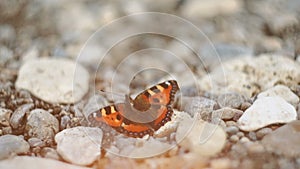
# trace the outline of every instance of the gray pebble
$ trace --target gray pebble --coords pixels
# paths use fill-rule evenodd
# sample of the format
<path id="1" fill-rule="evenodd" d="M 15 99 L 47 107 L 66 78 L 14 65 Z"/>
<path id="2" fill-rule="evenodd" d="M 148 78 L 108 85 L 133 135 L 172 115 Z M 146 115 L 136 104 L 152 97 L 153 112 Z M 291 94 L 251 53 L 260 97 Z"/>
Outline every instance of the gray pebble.
<path id="1" fill-rule="evenodd" d="M 241 105 L 240 109 L 243 111 L 244 111 L 249 108 L 252 104 L 248 102 L 243 102 Z"/>
<path id="2" fill-rule="evenodd" d="M 22 137 L 13 135 L 5 135 L 0 137 L 0 159 L 4 159 L 9 157 L 20 153 L 24 153 L 29 151 L 29 145 Z"/>
<path id="3" fill-rule="evenodd" d="M 10 120 L 10 123 L 13 129 L 16 129 L 23 125 L 22 122 L 23 124 L 25 114 L 29 112 L 29 110 L 33 108 L 34 106 L 34 104 L 30 103 L 26 104 L 25 104 L 17 108 L 13 113 Z"/>
<path id="4" fill-rule="evenodd" d="M 230 141 L 236 143 L 239 139 L 240 138 L 236 135 L 232 135 L 229 139 Z"/>
<path id="5" fill-rule="evenodd" d="M 259 130 L 256 132 L 256 135 L 257 139 L 261 139 L 266 135 L 274 131 L 270 128 L 264 128 Z"/>
<path id="6" fill-rule="evenodd" d="M 51 143 L 52 142 L 55 135 L 59 130 L 59 123 L 57 119 L 51 114 L 49 112 L 42 109 L 35 109 L 31 111 L 27 119 L 26 130 L 26 131 L 30 137 L 34 137 L 38 138 L 47 143 Z"/>
<path id="7" fill-rule="evenodd" d="M 220 119 L 227 120 L 232 119 L 235 115 L 236 114 L 242 114 L 243 112 L 239 110 L 227 107 L 225 107 L 220 109 L 219 109 L 212 112 L 212 118 L 217 117 L 222 118 Z"/>
<path id="8" fill-rule="evenodd" d="M 61 119 L 60 124 L 60 130 L 66 129 L 68 125 L 69 124 L 71 119 L 70 118 L 68 115 L 64 115 Z"/>
<path id="9" fill-rule="evenodd" d="M 4 135 L 8 134 L 12 134 L 12 128 L 9 126 L 5 127 L 3 127 L 2 130 L 2 134 Z"/>
<path id="10" fill-rule="evenodd" d="M 31 148 L 32 147 L 41 147 L 45 146 L 45 144 L 41 139 L 33 137 L 34 138 L 30 138 L 29 137 L 28 142 Z"/>
<path id="11" fill-rule="evenodd" d="M 250 141 L 247 137 L 243 137 L 239 140 L 243 143 L 246 143 Z"/>
<path id="12" fill-rule="evenodd" d="M 229 126 L 228 128 L 227 126 L 225 130 L 228 134 L 233 135 L 231 134 L 236 134 L 239 130 L 239 128 L 235 126 Z"/>
<path id="13" fill-rule="evenodd" d="M 226 125 L 229 126 L 237 126 L 237 123 L 234 121 L 226 121 Z"/>
<path id="14" fill-rule="evenodd" d="M 5 126 L 9 126 L 9 120 L 12 113 L 12 111 L 8 109 L 5 109 L 0 107 L 0 125 Z"/>
<path id="15" fill-rule="evenodd" d="M 218 104 L 222 107 L 229 107 L 237 109 L 239 109 L 241 106 L 245 101 L 245 97 L 237 93 L 227 93 L 220 95 L 217 100 Z"/>
<path id="16" fill-rule="evenodd" d="M 242 132 L 238 132 L 236 135 L 240 138 L 244 136 L 244 133 Z"/>
<path id="17" fill-rule="evenodd" d="M 59 160 L 60 158 L 56 150 L 52 148 L 48 147 L 44 147 L 41 151 L 41 154 L 43 157 L 52 159 Z"/>
<path id="18" fill-rule="evenodd" d="M 252 131 L 248 133 L 248 138 L 249 136 L 250 140 L 254 141 L 257 140 L 256 133 Z"/>

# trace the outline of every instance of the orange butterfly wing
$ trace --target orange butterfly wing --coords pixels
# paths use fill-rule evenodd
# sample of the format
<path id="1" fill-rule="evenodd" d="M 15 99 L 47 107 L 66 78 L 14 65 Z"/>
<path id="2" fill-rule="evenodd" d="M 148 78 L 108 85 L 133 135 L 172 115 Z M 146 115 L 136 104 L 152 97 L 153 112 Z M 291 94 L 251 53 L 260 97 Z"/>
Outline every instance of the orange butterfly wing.
<path id="1" fill-rule="evenodd" d="M 171 106 L 176 93 L 179 89 L 176 80 L 171 80 L 156 85 L 148 89 L 141 93 L 133 100 L 133 106 L 124 103 L 120 103 L 104 107 L 97 111 L 89 115 L 88 119 L 93 126 L 99 126 L 100 123 L 104 123 L 114 128 L 114 129 L 131 137 L 142 137 L 147 134 L 153 135 L 154 131 L 158 129 L 162 126 L 167 122 L 171 120 L 171 117 L 173 113 Z M 135 113 L 140 112 L 146 118 L 148 118 L 144 115 L 149 115 L 153 116 L 153 120 L 144 123 L 140 122 L 135 122 L 127 118 L 125 114 Z"/>

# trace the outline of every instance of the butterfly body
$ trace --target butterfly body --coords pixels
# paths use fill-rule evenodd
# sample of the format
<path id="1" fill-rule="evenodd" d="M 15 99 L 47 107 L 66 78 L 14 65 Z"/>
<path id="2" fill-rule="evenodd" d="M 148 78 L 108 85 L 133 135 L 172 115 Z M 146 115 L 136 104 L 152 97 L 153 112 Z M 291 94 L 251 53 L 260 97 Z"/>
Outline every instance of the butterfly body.
<path id="1" fill-rule="evenodd" d="M 144 91 L 135 97 L 135 99 L 131 99 L 128 95 L 125 99 L 125 103 L 119 103 L 112 105 L 104 107 L 95 112 L 91 113 L 88 118 L 93 126 L 100 126 L 101 123 L 104 123 L 110 126 L 119 132 L 131 137 L 142 137 L 147 134 L 151 135 L 162 126 L 167 122 L 171 120 L 171 117 L 173 113 L 172 107 L 171 107 L 176 93 L 179 89 L 177 82 L 174 80 L 170 80 L 158 84 Z"/>

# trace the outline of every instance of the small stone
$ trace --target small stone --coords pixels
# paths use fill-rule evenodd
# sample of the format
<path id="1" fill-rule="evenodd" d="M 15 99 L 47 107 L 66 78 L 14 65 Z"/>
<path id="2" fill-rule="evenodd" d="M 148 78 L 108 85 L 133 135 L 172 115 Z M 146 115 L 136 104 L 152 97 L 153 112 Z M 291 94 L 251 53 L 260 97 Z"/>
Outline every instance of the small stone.
<path id="1" fill-rule="evenodd" d="M 274 131 L 270 128 L 263 128 L 259 130 L 256 132 L 256 135 L 257 139 L 262 139 L 264 136 L 269 134 L 273 132 Z"/>
<path id="2" fill-rule="evenodd" d="M 236 134 L 239 130 L 239 128 L 235 126 L 228 126 L 230 127 L 226 127 L 225 131 L 227 131 L 225 132 L 231 135 Z"/>
<path id="3" fill-rule="evenodd" d="M 229 120 L 231 121 L 226 121 L 226 126 L 238 126 L 236 122 L 234 121 Z"/>
<path id="4" fill-rule="evenodd" d="M 176 132 L 176 139 L 177 143 L 186 149 L 192 152 L 194 152 L 200 155 L 201 156 L 213 156 L 217 154 L 222 150 L 225 145 L 226 141 L 226 134 L 222 128 L 217 125 L 212 124 L 202 121 L 195 119 L 196 120 L 190 119 L 186 119 L 180 123 Z"/>
<path id="5" fill-rule="evenodd" d="M 184 97 L 183 96 L 181 105 L 183 105 L 183 110 L 188 113 L 193 117 L 197 114 L 200 114 L 200 117 L 203 119 L 209 119 L 211 116 L 211 114 L 214 109 L 217 105 L 218 104 L 214 101 L 203 97 Z"/>
<path id="6" fill-rule="evenodd" d="M 5 127 L 3 127 L 2 130 L 3 133 L 1 134 L 5 135 L 8 134 L 12 134 L 12 128 L 9 126 Z"/>
<path id="7" fill-rule="evenodd" d="M 17 129 L 21 127 L 21 126 L 25 124 L 23 124 L 25 120 L 24 120 L 26 112 L 27 113 L 29 113 L 30 109 L 31 109 L 35 106 L 33 105 L 35 104 L 29 103 L 27 104 L 22 105 L 15 110 L 12 115 L 10 119 L 10 123 L 13 129 Z"/>
<path id="8" fill-rule="evenodd" d="M 61 118 L 60 126 L 60 130 L 66 129 L 68 124 L 69 124 L 71 119 L 70 118 L 68 115 L 66 115 Z"/>
<path id="9" fill-rule="evenodd" d="M 228 107 L 236 109 L 240 108 L 240 107 L 245 101 L 245 97 L 237 93 L 227 93 L 219 95 L 217 100 L 218 104 L 222 107 Z"/>
<path id="10" fill-rule="evenodd" d="M 39 98 L 45 101 L 52 103 L 73 103 L 78 101 L 87 93 L 88 89 L 89 74 L 82 66 L 72 61 L 64 59 L 41 59 L 37 60 L 32 60 L 28 61 L 20 68 L 18 76 L 16 83 L 16 88 L 29 90 L 33 94 Z"/>
<path id="11" fill-rule="evenodd" d="M 230 169 L 231 167 L 231 160 L 227 158 L 218 158 L 220 159 L 215 159 L 210 162 L 211 166 L 212 169 Z"/>
<path id="12" fill-rule="evenodd" d="M 271 124 L 280 123 L 287 123 L 291 121 L 296 120 L 297 116 L 297 114 L 295 108 L 280 97 L 276 96 L 277 97 L 266 97 L 258 98 L 249 109 L 247 109 L 238 121 L 239 127 L 241 130 L 248 131 L 253 131 L 269 125 Z"/>
<path id="13" fill-rule="evenodd" d="M 236 135 L 232 135 L 232 137 L 231 135 L 229 139 L 230 141 L 235 143 L 235 142 L 239 141 L 239 137 Z"/>
<path id="14" fill-rule="evenodd" d="M 242 137 L 240 140 L 241 143 L 246 143 L 250 141 L 247 137 Z"/>
<path id="15" fill-rule="evenodd" d="M 243 102 L 245 103 L 242 103 L 240 108 L 243 112 L 244 111 L 249 108 L 252 104 L 248 102 Z"/>
<path id="16" fill-rule="evenodd" d="M 243 112 L 239 110 L 227 107 L 222 108 L 217 110 L 214 110 L 212 113 L 212 118 L 218 117 L 222 119 L 223 120 L 227 120 L 232 119 L 235 115 L 236 114 L 242 114 Z"/>
<path id="17" fill-rule="evenodd" d="M 238 132 L 236 135 L 240 138 L 244 136 L 244 133 L 242 132 Z"/>
<path id="18" fill-rule="evenodd" d="M 296 120 L 289 123 L 277 129 L 271 133 L 267 135 L 262 139 L 262 143 L 267 150 L 275 153 L 281 155 L 292 158 L 296 158 L 300 156 L 300 146 L 299 142 L 300 138 L 300 121 Z"/>
<path id="19" fill-rule="evenodd" d="M 295 94 L 287 87 L 283 85 L 277 85 L 273 87 L 259 94 L 258 94 L 257 98 L 272 96 L 277 96 L 281 97 L 288 102 L 294 106 L 296 106 L 299 102 L 299 97 Z"/>
<path id="20" fill-rule="evenodd" d="M 263 153 L 265 151 L 263 145 L 261 143 L 257 142 L 250 142 L 250 144 L 246 145 L 247 149 L 250 154 L 256 154 Z"/>
<path id="21" fill-rule="evenodd" d="M 103 134 L 101 128 L 83 127 L 79 126 L 81 127 L 76 127 L 68 129 L 66 129 L 56 134 L 55 139 L 55 140 L 57 144 L 57 151 L 58 153 L 64 160 L 69 162 L 73 164 L 82 165 L 89 165 L 95 161 L 100 156 L 101 152 L 101 146 L 102 138 Z M 76 140 L 76 144 L 74 144 L 74 140 Z"/>
<path id="22" fill-rule="evenodd" d="M 43 157 L 52 159 L 59 160 L 60 158 L 56 150 L 52 148 L 46 147 L 45 147 L 41 150 L 41 154 Z"/>
<path id="23" fill-rule="evenodd" d="M 29 151 L 29 144 L 21 137 L 13 135 L 3 135 L 5 136 L 0 136 L 0 160 L 7 158 L 8 158 L 17 154 L 21 153 L 25 153 Z"/>
<path id="24" fill-rule="evenodd" d="M 9 122 L 10 117 L 12 113 L 12 111 L 8 109 L 5 109 L 0 107 L 0 125 L 4 126 L 6 127 L 10 125 Z"/>
<path id="25" fill-rule="evenodd" d="M 30 147 L 41 147 L 45 146 L 45 144 L 41 139 L 37 138 L 33 138 L 35 137 L 28 139 L 28 144 L 29 142 Z"/>
<path id="26" fill-rule="evenodd" d="M 248 134 L 248 136 L 252 141 L 256 141 L 257 140 L 256 135 L 256 133 L 252 131 L 251 130 Z"/>
<path id="27" fill-rule="evenodd" d="M 19 156 L 5 160 L 0 161 L 0 168 L 7 169 L 15 169 L 19 168 L 26 169 L 51 169 L 55 168 L 62 169 L 89 169 L 91 168 L 77 166 L 55 160 L 44 158 L 35 157 L 23 156 Z"/>
<path id="28" fill-rule="evenodd" d="M 35 137 L 42 140 L 43 142 L 47 143 L 47 144 L 52 142 L 55 135 L 59 130 L 59 123 L 57 119 L 51 114 L 49 112 L 42 109 L 35 109 L 33 110 L 32 110 L 27 118 L 26 128 L 25 126 L 26 131 L 30 137 Z"/>

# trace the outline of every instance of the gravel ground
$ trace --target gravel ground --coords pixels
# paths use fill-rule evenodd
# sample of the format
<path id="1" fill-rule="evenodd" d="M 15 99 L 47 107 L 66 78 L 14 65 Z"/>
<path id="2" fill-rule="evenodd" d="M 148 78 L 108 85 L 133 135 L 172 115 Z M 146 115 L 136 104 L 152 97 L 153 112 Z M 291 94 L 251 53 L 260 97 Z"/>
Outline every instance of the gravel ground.
<path id="1" fill-rule="evenodd" d="M 0 168 L 100 168 L 192 168 L 233 169 L 237 168 L 292 169 L 300 168 L 300 15 L 299 0 L 227 0 L 223 1 L 211 0 L 173 0 L 159 1 L 141 0 L 123 1 L 119 0 L 105 1 L 71 1 L 5 0 L 0 2 Z M 168 110 L 173 112 L 160 128 L 156 128 L 154 132 L 141 138 L 128 137 L 91 116 L 101 108 L 109 105 L 127 101 L 127 94 L 132 98 L 149 87 L 170 79 L 177 80 L 179 90 L 174 97 L 174 105 L 168 105 Z M 143 108 L 145 102 L 135 98 L 132 102 Z"/>

